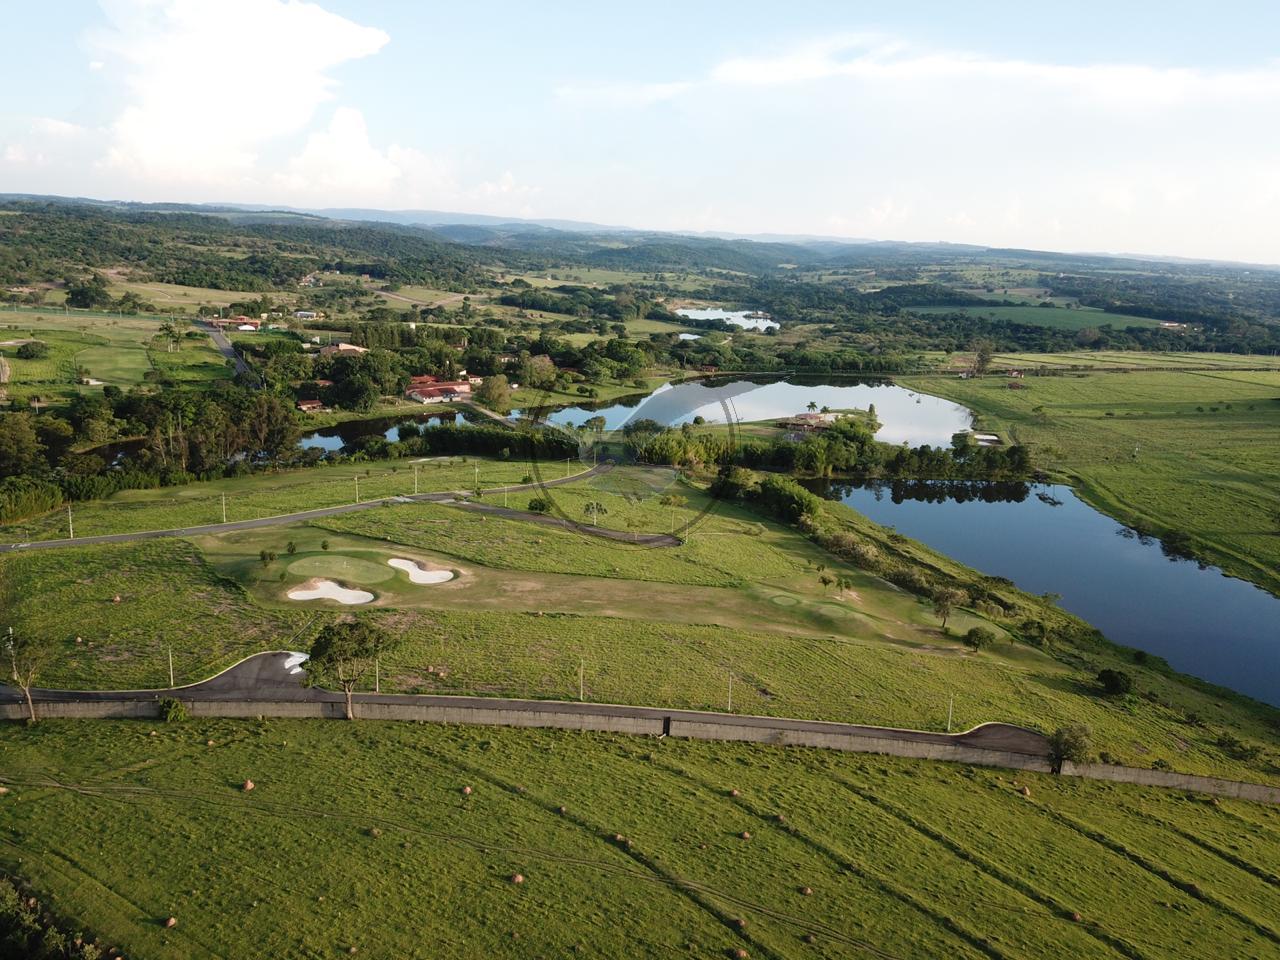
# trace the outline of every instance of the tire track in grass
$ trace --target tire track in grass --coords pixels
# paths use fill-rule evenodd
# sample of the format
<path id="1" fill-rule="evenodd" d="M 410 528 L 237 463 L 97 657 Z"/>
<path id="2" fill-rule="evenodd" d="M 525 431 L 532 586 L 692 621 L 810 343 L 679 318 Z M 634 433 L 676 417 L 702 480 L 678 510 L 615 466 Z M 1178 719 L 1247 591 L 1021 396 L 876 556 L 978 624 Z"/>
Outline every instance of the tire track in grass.
<path id="1" fill-rule="evenodd" d="M 518 800 L 533 805 L 557 821 L 570 823 L 599 842 L 607 843 L 620 853 L 640 866 L 655 880 L 682 895 L 700 910 L 710 915 L 716 924 L 729 930 L 734 937 L 770 957 L 781 958 L 775 951 L 735 925 L 734 918 L 708 900 L 708 895 L 744 907 L 745 902 L 701 884 L 689 881 L 655 864 L 653 860 L 629 845 L 611 842 L 607 831 L 578 814 L 569 812 L 560 815 L 558 805 L 533 797 L 521 786 L 506 781 L 486 770 L 474 766 L 456 757 L 443 757 L 433 748 L 420 747 L 420 751 L 434 756 L 436 761 L 465 772 L 494 786 Z"/>
<path id="2" fill-rule="evenodd" d="M 980 854 L 967 848 L 944 833 L 924 823 L 909 812 L 861 787 L 834 774 L 831 778 L 868 804 L 892 816 L 922 836 L 941 845 L 958 858 L 972 865 L 981 872 L 1026 898 L 1048 908 L 1040 915 L 1069 922 L 1114 951 L 1133 960 L 1146 960 L 1145 956 L 1137 946 L 1117 935 L 1108 932 L 1095 922 L 1079 924 L 1070 919 L 1073 911 L 1030 884 L 996 865 Z"/>
<path id="3" fill-rule="evenodd" d="M 1164 829 L 1176 834 L 1197 847 L 1261 881 L 1271 886 L 1280 887 L 1280 876 L 1263 868 L 1254 863 L 1216 845 L 1162 818 L 1152 816 L 1144 811 L 1143 816 Z"/>
<path id="4" fill-rule="evenodd" d="M 1269 926 L 1245 913 L 1213 894 L 1201 889 L 1196 883 L 1176 876 L 1173 872 L 1073 817 L 1044 804 L 1035 804 L 1036 808 L 1042 810 L 1050 818 L 1102 846 L 1187 895 L 1221 912 L 1280 946 L 1280 935 Z"/>
<path id="5" fill-rule="evenodd" d="M 921 898 L 883 876 L 858 863 L 835 848 L 803 832 L 789 822 L 780 822 L 775 815 L 756 809 L 743 797 L 726 798 L 722 791 L 691 772 L 662 761 L 657 761 L 658 768 L 699 786 L 717 800 L 729 803 L 743 810 L 769 827 L 782 832 L 813 851 L 841 870 L 853 874 L 875 889 L 919 912 L 960 940 L 994 960 L 1009 960 L 1009 955 L 980 935 L 968 929 L 951 917 L 937 911 Z"/>

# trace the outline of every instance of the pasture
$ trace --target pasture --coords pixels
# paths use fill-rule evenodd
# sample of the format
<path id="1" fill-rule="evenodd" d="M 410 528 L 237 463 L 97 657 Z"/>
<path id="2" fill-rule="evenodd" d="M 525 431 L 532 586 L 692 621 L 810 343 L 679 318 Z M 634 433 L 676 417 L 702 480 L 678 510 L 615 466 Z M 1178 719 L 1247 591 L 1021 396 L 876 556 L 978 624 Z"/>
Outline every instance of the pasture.
<path id="1" fill-rule="evenodd" d="M 50 721 L 0 730 L 5 795 L 0 798 L 0 867 L 20 871 L 47 905 L 123 955 L 172 960 L 221 956 L 321 957 L 628 956 L 940 956 L 969 958 L 1269 956 L 1277 949 L 1280 900 L 1273 869 L 1280 852 L 1280 814 L 1272 808 L 1156 790 L 930 762 L 753 745 L 641 740 L 599 734 L 363 722 L 198 720 L 181 723 Z"/>

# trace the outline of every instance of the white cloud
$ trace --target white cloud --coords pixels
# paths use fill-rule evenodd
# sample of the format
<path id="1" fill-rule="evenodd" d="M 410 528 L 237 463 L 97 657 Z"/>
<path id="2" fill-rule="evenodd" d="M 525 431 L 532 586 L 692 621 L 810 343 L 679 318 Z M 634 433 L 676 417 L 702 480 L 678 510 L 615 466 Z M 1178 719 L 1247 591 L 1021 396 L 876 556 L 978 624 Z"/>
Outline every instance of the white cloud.
<path id="1" fill-rule="evenodd" d="M 344 202 L 353 202 L 360 198 L 385 198 L 402 173 L 401 168 L 385 154 L 370 143 L 365 119 L 360 111 L 349 107 L 342 107 L 334 111 L 328 128 L 311 134 L 301 152 L 289 161 L 286 171 L 276 177 L 277 182 L 292 195 L 313 195 L 319 200 L 336 196 L 345 198 Z"/>
<path id="2" fill-rule="evenodd" d="M 382 30 L 358 24 L 299 0 L 102 0 L 111 27 L 94 35 L 91 42 L 123 66 L 128 103 L 113 122 L 105 165 L 135 177 L 180 183 L 206 183 L 225 187 L 239 180 L 252 180 L 260 151 L 271 141 L 305 130 L 320 106 L 334 95 L 333 67 L 378 52 L 390 39 Z"/>
<path id="3" fill-rule="evenodd" d="M 1140 104 L 1153 107 L 1199 102 L 1274 102 L 1280 98 L 1280 61 L 1256 68 L 1215 70 L 1116 63 L 1073 65 L 994 57 L 961 51 L 925 50 L 884 35 L 859 33 L 828 38 L 767 55 L 738 57 L 723 61 L 699 78 L 651 83 L 566 86 L 557 91 L 562 98 L 587 103 L 599 101 L 621 106 L 643 106 L 714 87 L 779 87 L 842 78 L 897 84 L 991 81 L 1003 84 L 1037 84 L 1086 96 L 1098 103 L 1127 108 Z"/>

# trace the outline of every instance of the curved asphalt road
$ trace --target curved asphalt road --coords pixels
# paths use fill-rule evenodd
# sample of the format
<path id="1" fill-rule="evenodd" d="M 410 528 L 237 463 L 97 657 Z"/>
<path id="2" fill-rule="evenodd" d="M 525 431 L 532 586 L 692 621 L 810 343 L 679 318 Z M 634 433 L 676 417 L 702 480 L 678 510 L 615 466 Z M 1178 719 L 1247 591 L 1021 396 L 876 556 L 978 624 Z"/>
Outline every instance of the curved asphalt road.
<path id="1" fill-rule="evenodd" d="M 666 534 L 642 535 L 577 523 L 564 519 L 483 504 L 465 503 L 458 499 L 470 495 L 471 491 L 458 490 L 397 496 L 256 519 L 169 529 L 62 539 L 0 544 L 0 554 L 101 544 L 114 544 L 162 538 L 196 536 L 283 525 L 370 509 L 390 503 L 411 502 L 439 502 L 516 519 L 529 520 L 620 542 L 652 546 L 677 546 L 683 541 Z M 483 489 L 486 495 L 535 491 L 578 481 L 612 470 L 612 464 L 599 464 L 586 471 L 567 477 L 535 483 Z"/>

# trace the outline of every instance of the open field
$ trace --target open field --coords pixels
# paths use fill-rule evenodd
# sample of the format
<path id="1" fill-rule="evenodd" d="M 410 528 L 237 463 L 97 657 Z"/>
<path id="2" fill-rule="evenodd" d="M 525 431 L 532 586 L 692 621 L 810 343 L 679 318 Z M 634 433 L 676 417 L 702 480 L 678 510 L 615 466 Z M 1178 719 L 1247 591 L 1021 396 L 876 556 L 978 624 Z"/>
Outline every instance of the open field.
<path id="1" fill-rule="evenodd" d="M 1131 326 L 1146 327 L 1159 327 L 1159 321 L 1148 318 L 1105 312 L 1095 308 L 1082 307 L 1069 309 L 1061 307 L 1015 306 L 933 306 L 911 308 L 913 312 L 924 314 L 937 313 L 960 313 L 983 318 L 1068 330 L 1077 330 L 1110 325 L 1118 329 Z"/>
<path id="2" fill-rule="evenodd" d="M 1275 954 L 1280 906 L 1273 867 L 1280 853 L 1280 816 L 1271 808 L 1160 791 L 924 762 L 745 745 L 636 740 L 595 734 L 307 721 L 150 723 L 47 721 L 32 729 L 8 724 L 0 735 L 7 795 L 0 799 L 0 866 L 20 872 L 51 907 L 128 956 L 317 958 L 349 953 L 378 957 L 724 956 L 739 948 L 751 956 L 1116 957 L 1261 957 Z"/>
<path id="3" fill-rule="evenodd" d="M 386 463 L 324 464 L 316 467 L 196 483 L 170 488 L 123 490 L 106 500 L 77 503 L 72 508 L 78 537 L 179 528 L 223 522 L 223 497 L 226 505 L 225 521 L 254 519 L 355 502 L 357 479 L 361 501 L 414 493 L 415 469 L 420 492 L 474 489 L 478 475 L 481 487 L 519 483 L 530 470 L 528 463 L 493 459 L 444 457 Z M 0 541 L 11 542 L 64 538 L 67 534 L 65 509 L 13 524 L 0 525 Z"/>
<path id="4" fill-rule="evenodd" d="M 579 668 L 588 700 L 723 709 L 729 674 L 735 677 L 734 707 L 752 713 L 943 729 L 951 697 L 957 727 L 999 719 L 1046 730 L 1077 721 L 1093 726 L 1096 749 L 1139 767 L 1159 761 L 1179 770 L 1274 782 L 1280 774 L 1274 755 L 1276 711 L 1186 682 L 1102 645 L 1040 649 L 1002 641 L 976 655 L 960 645 L 957 634 L 985 621 L 975 612 L 957 610 L 945 635 L 928 603 L 837 561 L 794 532 L 730 507 L 699 524 L 690 543 L 672 549 L 632 548 L 563 530 L 432 504 L 413 504 L 327 519 L 322 527 L 297 525 L 200 539 L 197 550 L 177 540 L 10 556 L 4 559 L 15 626 L 59 638 L 62 652 L 45 673 L 52 685 L 132 687 L 167 684 L 166 646 L 173 645 L 177 680 L 189 683 L 258 649 L 306 649 L 315 631 L 339 610 L 330 603 L 285 600 L 287 589 L 319 575 L 375 594 L 372 611 L 404 644 L 383 661 L 383 690 L 577 698 Z M 385 563 L 396 556 L 456 571 L 458 579 L 440 585 L 413 585 Z M 1104 666 L 1134 674 L 1140 694 L 1117 700 L 1098 697 L 1091 678 Z M 1218 743 L 1225 730 L 1261 748 L 1255 760 L 1238 760 Z M 848 522 L 887 552 L 887 534 L 844 508 L 830 507 Z M 940 570 L 961 568 L 909 541 L 895 547 Z M 820 584 L 818 564 L 852 582 L 841 592 Z M 668 510 L 643 501 L 634 516 L 651 521 Z M 1040 602 L 1009 589 L 1009 597 L 1031 611 Z M 591 498 L 624 497 L 589 489 Z"/>
<path id="5" fill-rule="evenodd" d="M 1280 372 L 1223 370 L 1204 372 L 1098 373 L 1024 379 L 1025 390 L 1008 390 L 1004 379 L 903 378 L 904 385 L 963 403 L 982 415 L 982 426 L 1032 448 L 1034 462 L 1072 480 L 1085 500 L 1125 523 L 1157 532 L 1185 531 L 1199 552 L 1232 574 L 1250 579 L 1275 593 L 1280 592 L 1280 443 Z"/>
<path id="6" fill-rule="evenodd" d="M 199 306 L 225 307 L 233 303 L 256 300 L 264 294 L 244 291 L 232 291 L 157 282 L 136 282 L 113 277 L 109 290 L 112 296 L 117 298 L 126 292 L 132 292 L 162 311 L 194 313 Z M 268 294 L 274 302 L 291 305 L 295 298 L 293 294 L 274 291 Z"/>
<path id="7" fill-rule="evenodd" d="M 57 401 L 97 387 L 80 386 L 76 374 L 78 367 L 86 370 L 90 378 L 125 389 L 144 384 L 153 371 L 182 383 L 199 383 L 231 378 L 232 372 L 208 339 L 180 339 L 180 349 L 172 353 L 153 339 L 159 334 L 161 319 L 148 317 L 50 313 L 37 315 L 12 315 L 13 323 L 0 326 L 0 352 L 10 369 L 8 393 L 18 400 L 37 395 L 46 400 Z M 27 339 L 39 339 L 50 347 L 48 356 L 34 361 L 16 358 L 17 343 Z M 0 324 L 11 316 L 0 312 Z M 16 322 L 30 319 L 29 325 Z"/>
<path id="8" fill-rule="evenodd" d="M 586 285 L 602 287 L 617 284 L 643 285 L 659 282 L 678 290 L 698 290 L 707 284 L 706 278 L 693 273 L 669 272 L 660 274 L 662 281 L 655 281 L 656 273 L 615 270 L 574 264 L 554 269 L 546 273 L 509 274 L 508 279 L 522 279 L 536 287 L 553 287 L 563 285 Z"/>
<path id="9" fill-rule="evenodd" d="M 1117 351 L 1079 351 L 1056 353 L 1001 353 L 994 356 L 991 363 L 994 369 L 1014 368 L 1031 371 L 1042 367 L 1050 371 L 1099 369 L 1124 370 L 1248 370 L 1267 369 L 1280 370 L 1280 357 L 1252 354 L 1177 352 L 1164 353 Z"/>

